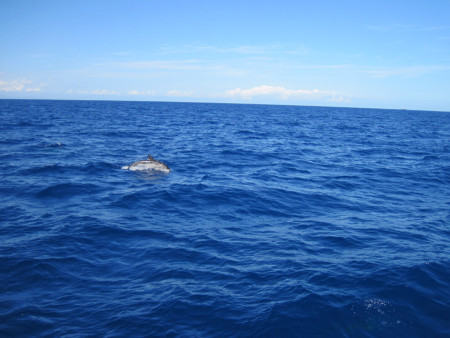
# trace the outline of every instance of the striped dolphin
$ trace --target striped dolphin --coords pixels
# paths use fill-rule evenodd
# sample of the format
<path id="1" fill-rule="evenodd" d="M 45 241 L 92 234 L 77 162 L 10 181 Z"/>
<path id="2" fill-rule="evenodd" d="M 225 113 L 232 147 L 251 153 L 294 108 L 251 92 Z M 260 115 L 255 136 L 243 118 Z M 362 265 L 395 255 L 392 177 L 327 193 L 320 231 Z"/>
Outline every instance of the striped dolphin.
<path id="1" fill-rule="evenodd" d="M 123 167 L 123 169 L 126 169 L 134 171 L 156 171 L 165 173 L 169 173 L 171 171 L 169 167 L 165 164 L 162 162 L 156 160 L 150 155 L 148 155 L 148 159 L 143 160 L 135 162 L 128 166 Z"/>

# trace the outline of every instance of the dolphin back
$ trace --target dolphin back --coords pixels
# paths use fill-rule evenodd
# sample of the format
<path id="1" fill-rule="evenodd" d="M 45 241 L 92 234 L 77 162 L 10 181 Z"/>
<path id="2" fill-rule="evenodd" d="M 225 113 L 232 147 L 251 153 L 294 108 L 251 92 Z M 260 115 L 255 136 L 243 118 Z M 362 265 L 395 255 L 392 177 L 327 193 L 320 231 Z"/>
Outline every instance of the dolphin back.
<path id="1" fill-rule="evenodd" d="M 171 171 L 169 167 L 164 163 L 156 160 L 148 154 L 148 159 L 139 161 L 133 163 L 127 168 L 128 170 L 137 171 L 155 171 L 159 172 L 168 173 Z"/>

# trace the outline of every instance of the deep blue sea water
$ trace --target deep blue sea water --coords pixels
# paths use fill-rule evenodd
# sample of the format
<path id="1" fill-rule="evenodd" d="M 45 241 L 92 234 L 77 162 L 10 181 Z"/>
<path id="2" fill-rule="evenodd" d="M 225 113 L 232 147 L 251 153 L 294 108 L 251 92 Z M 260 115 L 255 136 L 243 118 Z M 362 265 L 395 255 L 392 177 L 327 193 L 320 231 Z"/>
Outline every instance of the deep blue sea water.
<path id="1" fill-rule="evenodd" d="M 276 337 L 450 337 L 450 113 L 318 107 L 187 103 L 68 101 L 0 100 L 0 336 L 91 336 Z M 140 173 L 121 169 L 149 154 L 171 167 L 171 174 Z"/>

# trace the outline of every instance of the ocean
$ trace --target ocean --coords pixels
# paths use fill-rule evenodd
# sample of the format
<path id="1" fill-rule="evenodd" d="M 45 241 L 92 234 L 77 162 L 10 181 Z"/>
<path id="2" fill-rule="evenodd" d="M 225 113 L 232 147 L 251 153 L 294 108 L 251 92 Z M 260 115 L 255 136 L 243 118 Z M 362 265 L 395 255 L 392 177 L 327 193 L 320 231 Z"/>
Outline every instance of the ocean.
<path id="1" fill-rule="evenodd" d="M 450 112 L 292 106 L 194 103 L 88 101 L 0 100 L 0 336 L 114 337 L 147 336 L 196 337 L 450 337 Z M 169 174 L 124 170 L 132 163 L 150 155 L 172 168 Z"/>

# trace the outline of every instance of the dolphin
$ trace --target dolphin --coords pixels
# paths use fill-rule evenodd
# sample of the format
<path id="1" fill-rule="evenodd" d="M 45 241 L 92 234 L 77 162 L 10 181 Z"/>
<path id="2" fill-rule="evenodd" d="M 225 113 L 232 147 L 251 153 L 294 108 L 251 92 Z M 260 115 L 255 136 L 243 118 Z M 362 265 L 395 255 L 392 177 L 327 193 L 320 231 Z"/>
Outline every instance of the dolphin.
<path id="1" fill-rule="evenodd" d="M 162 162 L 156 160 L 150 155 L 148 155 L 148 159 L 143 160 L 135 162 L 128 166 L 123 167 L 123 169 L 126 169 L 134 171 L 155 171 L 164 173 L 168 173 L 171 171 L 169 167 L 165 164 Z"/>

